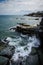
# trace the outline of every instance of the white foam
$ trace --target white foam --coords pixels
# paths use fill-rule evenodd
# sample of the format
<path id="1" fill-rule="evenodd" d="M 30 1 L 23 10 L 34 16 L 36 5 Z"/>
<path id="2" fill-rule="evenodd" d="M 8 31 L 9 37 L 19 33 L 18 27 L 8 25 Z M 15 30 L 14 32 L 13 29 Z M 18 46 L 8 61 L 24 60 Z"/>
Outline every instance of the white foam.
<path id="1" fill-rule="evenodd" d="M 38 47 L 40 45 L 40 41 L 34 36 L 33 37 L 29 37 L 28 41 L 29 43 L 28 45 L 31 46 L 30 44 L 31 43 L 32 45 L 32 47 Z M 31 42 L 30 42 L 30 41 L 31 41 Z"/>
<path id="2" fill-rule="evenodd" d="M 9 31 L 14 32 L 16 31 L 12 29 Z"/>
<path id="3" fill-rule="evenodd" d="M 23 58 L 27 56 L 28 56 L 29 52 L 29 50 L 24 50 L 24 47 L 19 47 L 15 49 L 15 52 L 12 58 L 15 62 L 16 61 L 20 58 L 18 57 L 23 57 Z M 20 52 L 17 52 L 18 51 Z"/>
<path id="4" fill-rule="evenodd" d="M 12 42 L 21 41 L 22 40 L 21 37 L 17 38 L 6 37 L 8 38 L 5 40 Z"/>
<path id="5" fill-rule="evenodd" d="M 33 47 L 38 47 L 40 45 L 40 41 L 39 40 L 35 38 L 35 40 L 33 42 Z"/>
<path id="6" fill-rule="evenodd" d="M 28 44 L 27 46 L 24 46 L 22 47 L 22 46 L 20 46 L 15 49 L 15 52 L 12 58 L 14 61 L 17 61 L 19 59 L 19 57 L 23 57 L 24 58 L 24 57 L 27 57 L 30 53 L 32 48 L 32 44 L 30 44 L 30 45 Z M 26 47 L 27 49 L 25 49 Z M 29 45 L 29 46 L 28 45 Z M 25 49 L 25 50 L 24 50 Z"/>
<path id="7" fill-rule="evenodd" d="M 11 37 L 7 37 L 6 41 L 7 40 L 8 41 L 12 41 L 12 38 Z"/>
<path id="8" fill-rule="evenodd" d="M 10 47 L 11 46 L 15 46 L 17 44 L 14 42 L 9 42 Z"/>
<path id="9" fill-rule="evenodd" d="M 15 61 L 19 60 L 20 57 L 24 57 L 22 58 L 26 57 L 31 53 L 32 47 L 38 47 L 40 44 L 39 40 L 34 36 L 30 37 L 29 36 L 28 43 L 26 45 L 20 46 L 20 42 L 22 42 L 23 41 L 21 37 L 20 37 L 16 39 L 14 39 L 9 37 L 6 39 L 10 41 L 9 44 L 9 45 L 14 46 L 15 46 L 15 51 L 13 56 L 12 57 L 13 61 Z"/>
<path id="10" fill-rule="evenodd" d="M 11 42 L 7 43 L 11 46 L 18 46 L 19 44 L 22 40 L 21 38 L 14 39 L 10 38 L 7 38 L 7 40 Z"/>

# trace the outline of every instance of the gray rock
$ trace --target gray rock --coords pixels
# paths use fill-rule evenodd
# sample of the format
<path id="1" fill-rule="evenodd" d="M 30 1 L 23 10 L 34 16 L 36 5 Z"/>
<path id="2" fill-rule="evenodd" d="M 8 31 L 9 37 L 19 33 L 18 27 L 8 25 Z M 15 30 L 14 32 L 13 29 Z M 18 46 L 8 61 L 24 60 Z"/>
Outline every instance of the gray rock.
<path id="1" fill-rule="evenodd" d="M 27 56 L 27 57 L 23 59 L 24 58 L 20 58 L 16 61 L 15 61 L 12 59 L 11 61 L 12 65 L 38 65 L 39 64 L 38 61 L 38 56 L 36 55 L 29 55 L 31 56 Z"/>
<path id="2" fill-rule="evenodd" d="M 31 56 L 27 57 L 26 61 L 26 65 L 38 65 L 38 56 L 36 55 L 32 56 L 34 55 L 29 55 Z"/>
<path id="3" fill-rule="evenodd" d="M 43 17 L 40 23 L 40 30 L 42 31 L 39 31 L 39 35 L 38 33 L 41 43 L 40 44 L 40 48 L 43 53 Z"/>
<path id="4" fill-rule="evenodd" d="M 1 42 L 0 43 L 0 51 L 1 51 L 7 47 L 7 45 L 6 45 Z"/>
<path id="5" fill-rule="evenodd" d="M 15 48 L 13 47 L 8 47 L 4 49 L 0 52 L 0 56 L 2 56 L 6 57 L 10 59 L 12 56 L 15 50 Z"/>
<path id="6" fill-rule="evenodd" d="M 43 26 L 43 17 L 40 23 L 41 26 Z"/>
<path id="7" fill-rule="evenodd" d="M 36 55 L 37 53 L 36 49 L 34 48 L 32 48 L 32 50 L 30 54 L 31 55 Z"/>
<path id="8" fill-rule="evenodd" d="M 9 63 L 9 59 L 5 57 L 1 56 L 0 57 L 0 65 L 8 65 Z"/>

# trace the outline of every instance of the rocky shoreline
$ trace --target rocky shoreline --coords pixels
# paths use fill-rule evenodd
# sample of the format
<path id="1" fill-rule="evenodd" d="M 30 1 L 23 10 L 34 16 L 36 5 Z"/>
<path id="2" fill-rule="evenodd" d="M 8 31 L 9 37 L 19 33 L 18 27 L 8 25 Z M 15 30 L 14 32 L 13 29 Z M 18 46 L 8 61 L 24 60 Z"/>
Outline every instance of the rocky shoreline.
<path id="1" fill-rule="evenodd" d="M 27 14 L 23 16 L 27 16 L 38 17 L 43 17 L 43 11 L 37 11 L 39 12 L 35 12 L 28 14 Z"/>
<path id="2" fill-rule="evenodd" d="M 15 27 L 12 27 L 9 29 L 14 31 L 15 30 L 17 32 L 21 33 L 25 35 L 32 35 L 33 33 L 33 35 L 38 33 L 39 29 L 39 26 L 33 26 L 23 23 L 17 23 L 19 24 Z"/>
<path id="3" fill-rule="evenodd" d="M 24 50 L 25 52 L 22 51 L 22 48 L 24 48 L 24 46 L 23 47 L 19 47 L 19 49 L 16 44 L 13 46 L 13 45 L 11 46 L 11 43 L 12 41 L 11 41 L 12 38 L 8 38 L 3 40 L 0 40 L 0 65 L 28 65 L 29 64 L 29 65 L 43 65 L 43 53 L 42 52 L 43 51 L 43 17 L 42 20 L 38 29 L 39 31 L 37 31 L 37 29 L 35 28 L 35 31 L 33 34 L 35 33 L 35 34 L 38 34 L 39 37 L 41 42 L 40 44 L 39 47 L 28 47 L 28 45 L 26 45 L 27 47 L 26 46 Z M 23 31 L 24 34 L 28 34 L 24 32 L 24 29 L 22 28 L 22 31 L 21 31 L 21 28 L 20 29 L 17 27 L 16 31 L 21 32 Z M 28 30 L 30 33 L 28 33 L 29 34 L 32 33 L 32 30 L 34 30 L 34 29 L 31 28 L 29 28 L 29 30 Z M 21 53 L 19 54 L 19 59 L 18 60 L 16 60 L 17 58 L 15 59 L 15 57 L 18 57 L 18 54 L 19 52 Z M 32 48 L 32 51 L 28 54 L 29 51 L 28 48 L 31 49 Z M 25 55 L 25 57 L 22 57 L 22 54 L 24 54 L 23 56 Z M 26 27 L 29 27 L 25 25 Z M 30 29 L 32 29 L 31 32 Z M 32 40 L 30 40 L 30 43 Z M 38 42 L 35 42 L 35 43 L 38 43 Z M 26 55 L 24 53 L 27 53 Z M 17 41 L 14 40 L 15 42 Z M 20 30 L 18 31 L 18 29 Z M 34 38 L 33 39 L 35 41 Z M 17 38 L 16 40 L 18 40 Z M 15 52 L 15 50 L 17 51 Z M 27 32 L 27 29 L 26 29 Z M 20 40 L 21 41 L 21 39 Z M 18 42 L 19 43 L 19 41 Z M 14 54 L 14 53 L 16 53 Z M 23 24 L 24 25 L 24 24 Z M 39 29 L 40 29 L 40 30 Z M 35 33 L 36 32 L 36 33 Z M 9 39 L 9 40 L 8 40 Z M 31 44 L 30 44 L 31 45 Z M 33 44 L 32 44 L 33 45 Z M 16 48 L 17 47 L 17 48 Z M 26 49 L 26 50 L 25 50 Z M 41 49 L 41 50 L 40 50 Z M 28 52 L 27 52 L 28 51 Z M 16 54 L 17 54 L 17 55 Z M 28 55 L 27 55 L 28 54 Z M 21 55 L 21 56 L 20 56 Z M 16 61 L 15 61 L 16 60 Z"/>
<path id="4" fill-rule="evenodd" d="M 24 50 L 23 53 L 21 53 L 22 52 L 22 47 L 17 48 L 18 51 L 17 51 L 17 53 L 15 51 L 16 50 L 15 46 L 10 46 L 8 43 L 6 44 L 2 42 L 0 43 L 0 45 L 2 45 L 0 46 L 0 59 L 1 61 L 0 61 L 0 65 L 28 65 L 29 64 L 29 65 L 40 65 L 42 61 L 39 60 L 42 60 L 42 58 L 41 58 L 43 55 L 42 55 L 42 52 L 40 51 L 40 49 L 38 49 L 38 47 L 32 47 L 32 50 L 30 51 L 28 50 L 28 47 L 30 49 L 31 47 L 30 48 L 28 46 L 23 49 L 25 50 L 25 54 L 23 55 L 24 57 L 22 57 L 22 54 L 24 53 Z M 18 55 L 17 54 L 20 52 L 21 53 L 21 56 L 19 56 L 18 61 L 16 57 L 18 57 Z M 1 46 L 3 47 L 2 49 Z M 36 43 L 38 43 L 37 41 Z M 38 54 L 40 55 L 38 56 Z M 39 59 L 40 57 L 41 59 Z M 21 50 L 20 49 L 21 48 Z M 27 50 L 27 52 L 26 51 Z M 29 52 L 31 52 L 29 53 Z M 35 40 L 34 40 L 35 41 Z M 32 45 L 33 45 L 33 44 Z M 28 52 L 28 53 L 27 52 Z M 38 52 L 38 53 L 37 53 Z M 26 53 L 27 53 L 27 54 Z M 24 55 L 25 55 L 25 56 Z M 34 60 L 35 60 L 35 61 Z M 42 65 L 43 65 L 43 64 Z"/>
<path id="5" fill-rule="evenodd" d="M 15 45 L 14 46 L 10 46 L 8 43 L 3 43 L 3 42 L 0 43 L 1 46 L 0 46 L 0 59 L 1 61 L 0 61 L 0 65 L 14 65 L 15 64 L 15 65 L 28 65 L 29 62 L 29 65 L 36 65 L 38 63 L 38 58 L 37 57 L 36 49 L 35 48 L 33 48 L 32 52 L 28 50 L 28 48 L 31 49 L 31 47 L 30 48 L 26 45 L 27 47 L 24 46 L 24 51 L 22 51 L 22 47 L 18 47 L 17 49 L 15 49 Z M 18 57 L 18 54 L 20 52 L 20 54 L 21 56 Z M 15 50 L 18 50 L 16 54 Z M 24 54 L 24 55 L 21 55 L 21 54 Z M 34 60 L 37 60 L 34 62 Z M 2 49 L 1 47 L 3 47 Z M 25 50 L 27 50 L 26 52 Z M 30 52 L 32 53 L 30 54 Z M 25 55 L 24 53 L 26 53 Z M 16 57 L 18 57 L 18 59 Z M 21 52 L 23 52 L 21 53 Z M 21 50 L 20 49 L 21 49 Z M 34 50 L 34 51 L 33 50 Z M 24 51 L 25 51 L 25 52 Z M 35 53 L 36 53 L 36 54 Z M 23 57 L 22 56 L 23 56 Z M 36 59 L 35 58 L 36 58 Z M 4 60 L 4 61 L 3 61 Z"/>
<path id="6" fill-rule="evenodd" d="M 10 63 L 9 62 L 15 50 L 15 47 L 11 46 L 9 46 L 7 42 L 5 43 L 4 44 L 1 40 L 0 45 L 0 65 L 10 65 Z"/>

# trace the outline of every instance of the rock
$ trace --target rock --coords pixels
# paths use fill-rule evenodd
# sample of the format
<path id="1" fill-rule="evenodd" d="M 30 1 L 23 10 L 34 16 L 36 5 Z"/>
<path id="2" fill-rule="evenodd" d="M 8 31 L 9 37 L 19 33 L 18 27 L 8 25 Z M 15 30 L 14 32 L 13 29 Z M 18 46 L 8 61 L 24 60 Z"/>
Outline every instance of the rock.
<path id="1" fill-rule="evenodd" d="M 39 17 L 43 17 L 43 11 L 37 11 L 39 12 L 34 12 L 29 14 L 23 15 L 26 16 L 30 16 Z"/>
<path id="2" fill-rule="evenodd" d="M 7 47 L 7 45 L 1 42 L 0 43 L 0 51 Z"/>
<path id="3" fill-rule="evenodd" d="M 6 57 L 10 59 L 12 56 L 15 50 L 15 48 L 13 47 L 8 47 L 4 49 L 0 52 L 0 56 L 2 56 Z"/>
<path id="4" fill-rule="evenodd" d="M 0 57 L 0 65 L 9 65 L 9 59 L 5 57 L 1 56 Z"/>
<path id="5" fill-rule="evenodd" d="M 35 48 L 32 48 L 32 50 L 30 54 L 31 55 L 36 55 L 37 53 Z"/>
<path id="6" fill-rule="evenodd" d="M 39 18 L 34 19 L 37 20 L 39 20 Z"/>
<path id="7" fill-rule="evenodd" d="M 35 28 L 31 26 L 27 25 L 28 26 L 24 25 L 20 25 L 16 27 L 16 31 L 18 32 L 26 35 L 27 34 L 34 34 L 34 32 Z"/>
<path id="8" fill-rule="evenodd" d="M 7 47 L 8 45 L 6 41 L 5 43 L 5 41 L 0 39 L 0 51 Z"/>
<path id="9" fill-rule="evenodd" d="M 41 26 L 43 26 L 43 17 L 40 23 Z"/>
<path id="10" fill-rule="evenodd" d="M 16 61 L 15 61 L 12 59 L 11 61 L 12 65 L 38 65 L 38 59 L 37 55 L 29 55 L 31 56 L 23 57 L 25 58 L 21 57 Z"/>
<path id="11" fill-rule="evenodd" d="M 38 32 L 40 33 L 38 34 L 41 42 L 40 47 L 43 52 L 43 17 L 40 23 L 40 30 L 42 30 Z"/>
<path id="12" fill-rule="evenodd" d="M 38 65 L 38 59 L 37 55 L 31 55 L 27 57 L 26 61 L 26 65 Z"/>
<path id="13" fill-rule="evenodd" d="M 5 40 L 7 39 L 3 39 L 1 40 L 0 38 L 0 45 L 2 43 L 3 44 L 7 44 L 9 42 Z"/>
<path id="14" fill-rule="evenodd" d="M 15 31 L 26 35 L 26 34 L 30 35 L 28 34 L 34 34 L 35 31 L 34 31 L 36 28 L 36 26 L 33 26 L 28 24 L 22 23 L 17 23 L 20 24 L 15 27 L 17 28 L 13 27 L 10 29 L 16 30 Z M 14 28 L 15 28 L 16 29 L 14 29 Z"/>

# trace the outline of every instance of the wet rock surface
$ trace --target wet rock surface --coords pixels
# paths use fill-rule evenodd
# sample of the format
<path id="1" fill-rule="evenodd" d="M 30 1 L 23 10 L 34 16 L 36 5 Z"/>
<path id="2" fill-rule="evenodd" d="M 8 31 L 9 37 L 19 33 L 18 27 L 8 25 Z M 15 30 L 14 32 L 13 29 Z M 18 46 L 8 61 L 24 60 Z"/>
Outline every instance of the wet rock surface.
<path id="1" fill-rule="evenodd" d="M 10 59 L 12 56 L 14 51 L 13 47 L 8 47 L 4 49 L 0 52 L 0 56 L 4 56 Z"/>
<path id="2" fill-rule="evenodd" d="M 3 43 L 1 40 L 0 45 L 0 65 L 10 65 L 9 60 L 10 62 L 10 59 L 15 51 L 15 47 L 11 46 L 8 46 L 10 45 Z"/>
<path id="3" fill-rule="evenodd" d="M 15 65 L 13 64 L 18 65 L 38 65 L 39 63 L 38 64 L 38 59 L 37 55 L 29 55 L 31 56 L 27 56 L 27 58 L 23 58 L 21 57 L 17 60 L 19 61 L 15 61 L 11 60 L 12 65 Z"/>
<path id="4" fill-rule="evenodd" d="M 43 17 L 40 23 L 40 27 L 39 36 L 41 43 L 40 47 L 43 53 Z"/>
<path id="5" fill-rule="evenodd" d="M 3 49 L 0 49 L 1 50 L 0 53 L 0 60 L 3 60 L 1 61 L 0 61 L 0 65 L 39 65 L 38 56 L 35 48 L 32 48 L 32 50 L 30 54 L 27 54 L 29 55 L 25 54 L 22 56 L 22 54 L 20 57 L 20 54 L 18 59 L 19 60 L 15 60 L 14 62 L 14 58 L 18 56 L 16 55 L 20 52 L 24 50 L 21 49 L 21 51 L 19 50 L 20 48 L 21 47 L 17 48 L 16 50 L 19 49 L 18 50 L 15 57 L 13 57 L 15 53 L 15 48 L 14 46 L 7 45 L 6 47 L 5 45 Z M 24 49 L 26 53 L 27 53 L 26 50 L 29 50 L 28 49 L 27 45 Z M 2 44 L 2 48 L 3 46 L 4 45 L 6 44 Z M 24 53 L 24 52 L 21 53 L 21 54 Z M 25 57 L 24 55 L 27 55 Z M 30 42 L 31 42 L 31 41 L 30 40 Z M 28 52 L 29 52 L 30 51 L 28 51 Z"/>
<path id="6" fill-rule="evenodd" d="M 1 56 L 0 57 L 0 65 L 8 65 L 9 61 L 9 59 L 5 57 Z"/>
<path id="7" fill-rule="evenodd" d="M 0 52 L 8 46 L 0 40 Z"/>

